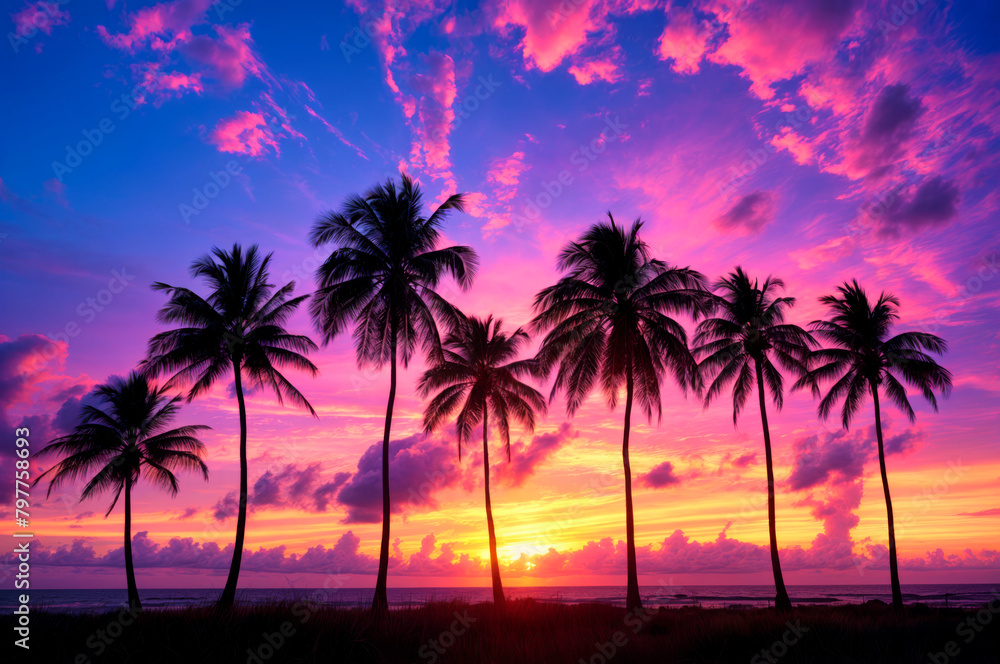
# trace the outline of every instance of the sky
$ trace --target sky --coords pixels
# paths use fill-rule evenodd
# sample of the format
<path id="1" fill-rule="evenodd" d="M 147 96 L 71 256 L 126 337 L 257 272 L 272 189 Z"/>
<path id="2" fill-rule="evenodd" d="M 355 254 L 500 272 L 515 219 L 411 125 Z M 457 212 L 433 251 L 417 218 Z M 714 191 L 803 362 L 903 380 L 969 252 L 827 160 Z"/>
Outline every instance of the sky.
<path id="1" fill-rule="evenodd" d="M 883 411 L 902 583 L 1000 582 L 1000 397 L 998 151 L 1000 131 L 999 7 L 993 2 L 802 0 L 529 0 L 263 3 L 243 0 L 4 2 L 4 138 L 0 166 L 0 431 L 29 427 L 32 450 L 69 431 L 94 385 L 128 373 L 143 357 L 165 297 L 149 288 L 156 280 L 205 291 L 187 272 L 192 261 L 216 247 L 256 244 L 273 255 L 272 280 L 306 295 L 328 247 L 312 248 L 307 235 L 318 216 L 402 170 L 420 181 L 429 208 L 456 191 L 466 193 L 466 211 L 447 218 L 444 241 L 476 248 L 482 267 L 469 292 L 446 282 L 444 294 L 469 314 L 500 316 L 511 329 L 530 322 L 533 294 L 558 280 L 557 251 L 610 211 L 621 224 L 643 218 L 643 236 L 656 257 L 716 279 L 739 264 L 756 277 L 781 276 L 796 301 L 789 320 L 803 326 L 826 313 L 818 299 L 849 278 L 902 300 L 898 328 L 934 332 L 950 343 L 941 363 L 954 373 L 954 389 L 937 414 L 914 392 L 915 423 L 887 405 Z M 260 391 L 247 395 L 251 497 L 241 584 L 247 587 L 374 586 L 381 523 L 379 453 L 389 372 L 358 368 L 348 334 L 313 353 L 319 376 L 289 375 L 316 408 L 317 419 Z M 640 583 L 650 585 L 771 583 L 760 412 L 747 407 L 735 427 L 725 398 L 710 405 L 666 382 L 661 422 L 633 418 L 631 446 Z M 504 582 L 510 586 L 625 584 L 624 483 L 620 451 L 623 414 L 594 394 L 572 418 L 557 395 L 533 432 L 515 431 L 511 461 L 492 453 L 492 499 Z M 778 412 L 768 404 L 777 488 L 777 531 L 786 583 L 888 584 L 886 523 L 870 403 L 847 430 L 818 418 L 812 395 L 796 391 Z M 392 430 L 392 539 L 389 587 L 489 585 L 482 460 L 475 441 L 459 462 L 453 429 L 423 434 L 419 358 L 401 373 Z M 238 476 L 238 413 L 231 380 L 183 407 L 178 424 L 204 424 L 210 479 L 184 474 L 176 498 L 148 485 L 135 490 L 134 545 L 139 587 L 223 587 L 233 547 Z M 124 587 L 121 505 L 105 519 L 111 496 L 79 502 L 79 484 L 46 494 L 41 484 L 31 494 L 33 584 L 41 588 Z M 13 451 L 0 460 L 0 504 L 13 510 Z M 304 309 L 288 323 L 293 332 L 319 336 Z"/>

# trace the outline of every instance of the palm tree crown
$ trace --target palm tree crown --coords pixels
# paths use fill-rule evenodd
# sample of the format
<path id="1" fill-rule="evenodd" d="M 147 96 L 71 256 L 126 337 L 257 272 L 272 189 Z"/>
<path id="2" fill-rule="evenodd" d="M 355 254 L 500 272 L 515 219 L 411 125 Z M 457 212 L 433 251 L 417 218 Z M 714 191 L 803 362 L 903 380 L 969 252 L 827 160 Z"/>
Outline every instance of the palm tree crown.
<path id="1" fill-rule="evenodd" d="M 427 370 L 420 380 L 418 388 L 422 397 L 438 391 L 425 409 L 424 423 L 427 431 L 434 430 L 457 409 L 456 425 L 460 459 L 462 444 L 468 441 L 476 427 L 483 422 L 484 417 L 491 416 L 500 434 L 506 455 L 510 458 L 510 424 L 512 420 L 531 432 L 535 427 L 535 412 L 545 412 L 546 401 L 539 391 L 519 380 L 537 371 L 537 361 L 515 359 L 529 340 L 528 335 L 520 328 L 509 334 L 502 330 L 502 320 L 490 316 L 485 319 L 470 316 L 444 339 L 442 359 Z"/>
<path id="2" fill-rule="evenodd" d="M 168 397 L 165 387 L 153 388 L 143 375 L 133 371 L 127 378 L 116 378 L 95 388 L 95 393 L 104 406 L 83 405 L 79 423 L 70 434 L 55 439 L 38 452 L 36 456 L 61 455 L 60 461 L 36 478 L 35 484 L 49 476 L 48 493 L 65 482 L 88 479 L 81 495 L 81 501 L 109 491 L 115 495 L 105 515 L 109 515 L 124 493 L 124 552 L 129 604 L 132 609 L 141 609 L 133 564 L 131 534 L 131 492 L 141 477 L 175 495 L 179 490 L 175 470 L 199 470 L 207 481 L 208 470 L 201 457 L 205 449 L 197 434 L 210 427 L 197 424 L 168 429 L 179 409 L 180 396 Z"/>
<path id="3" fill-rule="evenodd" d="M 718 280 L 714 285 L 713 303 L 716 315 L 699 323 L 694 340 L 696 356 L 701 357 L 700 368 L 711 382 L 705 393 L 706 405 L 722 393 L 728 384 L 732 383 L 733 417 L 735 423 L 752 391 L 755 381 L 755 364 L 759 361 L 766 386 L 776 407 L 780 410 L 783 405 L 784 382 L 781 372 L 772 360 L 776 359 L 779 366 L 799 377 L 807 373 L 810 348 L 817 345 L 811 335 L 799 326 L 785 323 L 786 310 L 794 305 L 795 298 L 776 295 L 785 287 L 783 280 L 769 276 L 762 284 L 750 278 L 739 265 L 731 274 Z"/>
<path id="4" fill-rule="evenodd" d="M 403 366 L 407 366 L 418 344 L 431 354 L 439 352 L 440 340 L 434 314 L 449 321 L 459 320 L 461 314 L 434 290 L 444 275 L 450 273 L 464 290 L 471 286 L 478 264 L 478 257 L 470 246 L 438 247 L 441 237 L 441 225 L 451 210 L 463 211 L 463 195 L 452 195 L 425 218 L 421 216 L 422 194 L 418 185 L 404 173 L 401 186 L 390 180 L 371 189 L 363 196 L 351 195 L 341 211 L 325 214 L 313 227 L 310 238 L 315 247 L 333 242 L 337 247 L 317 271 L 318 288 L 310 307 L 311 314 L 325 341 L 330 341 L 354 322 L 353 334 L 359 364 L 380 367 L 392 361 L 393 343 L 397 346 Z"/>
<path id="5" fill-rule="evenodd" d="M 456 423 L 459 460 L 463 442 L 468 442 L 476 425 L 482 425 L 486 509 L 494 595 L 494 604 L 505 603 L 500 574 L 490 492 L 488 433 L 490 417 L 498 430 L 509 462 L 510 458 L 510 421 L 515 421 L 529 431 L 534 431 L 536 411 L 544 412 L 546 405 L 543 395 L 519 379 L 537 371 L 536 360 L 517 360 L 517 356 L 530 339 L 520 328 L 507 335 L 502 329 L 502 321 L 491 316 L 484 320 L 476 317 L 467 317 L 445 339 L 441 358 L 424 374 L 419 383 L 419 390 L 422 396 L 438 391 L 425 409 L 424 424 L 428 432 L 436 428 L 457 409 Z"/>
<path id="6" fill-rule="evenodd" d="M 91 405 L 83 405 L 79 423 L 71 433 L 55 439 L 37 453 L 38 458 L 48 455 L 62 455 L 61 460 L 35 480 L 35 484 L 49 476 L 48 494 L 63 483 L 89 478 L 81 494 L 81 501 L 109 491 L 115 494 L 106 514 L 110 514 L 119 499 L 127 481 L 134 485 L 142 477 L 176 496 L 178 485 L 174 470 L 200 470 L 207 481 L 209 471 L 200 456 L 205 450 L 196 433 L 211 428 L 202 424 L 166 429 L 179 410 L 180 396 L 168 397 L 166 387 L 152 387 L 138 372 L 131 372 L 127 378 L 115 378 L 95 388 L 95 394 L 106 405 L 104 409 Z"/>
<path id="7" fill-rule="evenodd" d="M 183 326 L 156 335 L 150 340 L 148 357 L 140 366 L 149 374 L 173 373 L 168 385 L 194 381 L 187 396 L 189 401 L 208 389 L 237 365 L 253 386 L 272 389 L 281 404 L 286 399 L 315 415 L 315 411 L 301 392 L 284 377 L 278 369 L 288 367 L 316 374 L 319 370 L 304 355 L 318 348 L 308 336 L 289 334 L 283 326 L 308 295 L 288 299 L 296 284 L 290 282 L 277 289 L 269 281 L 270 253 L 262 258 L 256 244 L 245 251 L 237 244 L 228 252 L 215 247 L 210 254 L 192 262 L 191 275 L 196 278 L 204 278 L 211 287 L 206 299 L 191 290 L 158 282 L 153 285 L 154 290 L 167 292 L 171 297 L 156 318 L 161 322 Z"/>
<path id="8" fill-rule="evenodd" d="M 651 257 L 648 245 L 638 235 L 643 223 L 638 219 L 629 230 L 616 224 L 609 212 L 609 221 L 595 224 L 577 241 L 571 242 L 560 252 L 557 267 L 568 274 L 536 295 L 533 308 L 538 312 L 531 325 L 548 332 L 537 357 L 544 372 L 559 364 L 551 396 L 564 389 L 570 413 L 577 411 L 598 380 L 609 407 L 616 407 L 620 390 L 631 377 L 635 382 L 637 400 L 648 417 L 661 414 L 660 382 L 669 369 L 682 388 L 698 386 L 697 364 L 688 349 L 685 328 L 670 315 L 683 312 L 701 312 L 705 309 L 704 277 L 694 269 L 673 267 Z"/>
<path id="9" fill-rule="evenodd" d="M 841 415 L 842 425 L 847 429 L 868 394 L 879 388 L 911 421 L 915 421 L 915 414 L 901 380 L 917 388 L 936 412 L 938 407 L 935 389 L 947 397 L 952 387 L 952 374 L 924 351 L 941 354 L 947 351 L 947 341 L 930 333 L 911 331 L 888 336 L 898 318 L 899 299 L 883 292 L 873 304 L 856 280 L 838 287 L 839 295 L 826 295 L 819 300 L 830 308 L 830 319 L 813 321 L 812 326 L 815 333 L 834 346 L 815 351 L 814 360 L 818 366 L 800 381 L 800 386 L 811 386 L 815 394 L 819 395 L 818 382 L 829 380 L 836 381 L 819 403 L 819 414 L 824 418 L 828 417 L 838 402 L 843 400 Z"/>

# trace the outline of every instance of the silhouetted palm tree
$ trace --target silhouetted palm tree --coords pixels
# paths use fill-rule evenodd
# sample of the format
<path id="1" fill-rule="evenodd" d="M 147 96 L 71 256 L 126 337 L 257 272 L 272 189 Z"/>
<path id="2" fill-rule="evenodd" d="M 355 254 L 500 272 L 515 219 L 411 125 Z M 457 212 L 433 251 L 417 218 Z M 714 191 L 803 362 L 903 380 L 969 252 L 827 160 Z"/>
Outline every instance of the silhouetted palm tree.
<path id="1" fill-rule="evenodd" d="M 711 382 L 705 396 L 706 406 L 732 382 L 733 419 L 735 424 L 756 382 L 762 423 L 765 453 L 768 499 L 768 517 L 771 559 L 776 591 L 775 607 L 780 610 L 791 610 L 791 604 L 782 578 L 776 535 L 775 499 L 771 443 L 766 410 L 765 392 L 769 391 L 775 407 L 780 410 L 783 403 L 783 376 L 772 359 L 776 359 L 779 366 L 801 378 L 807 372 L 810 348 L 817 345 L 810 334 L 798 326 L 785 323 L 785 310 L 794 305 L 795 298 L 777 296 L 785 288 L 783 280 L 769 276 L 761 286 L 738 266 L 730 275 L 721 279 L 714 285 L 716 316 L 702 321 L 696 330 L 694 354 L 701 357 L 700 369 Z"/>
<path id="2" fill-rule="evenodd" d="M 818 381 L 835 381 L 819 404 L 819 415 L 825 419 L 839 401 L 844 400 L 841 415 L 843 427 L 847 428 L 869 393 L 873 400 L 880 469 L 887 511 L 891 584 L 894 609 L 901 610 L 903 605 L 898 572 L 892 505 L 886 469 L 880 409 L 880 391 L 914 422 L 915 416 L 900 378 L 920 391 L 937 412 L 936 389 L 947 397 L 952 387 L 952 374 L 936 362 L 925 350 L 940 355 L 947 351 L 947 342 L 938 336 L 922 332 L 905 332 L 889 337 L 891 329 L 898 319 L 899 299 L 885 292 L 872 304 L 856 280 L 838 287 L 839 295 L 826 295 L 819 300 L 830 308 L 831 318 L 812 322 L 812 330 L 835 347 L 820 349 L 814 353 L 815 368 L 796 385 L 810 385 L 815 395 L 820 396 Z"/>
<path id="3" fill-rule="evenodd" d="M 300 392 L 280 373 L 279 368 L 292 367 L 315 375 L 318 369 L 304 355 L 318 347 L 308 336 L 289 334 L 283 325 L 308 296 L 287 299 L 295 286 L 293 281 L 276 290 L 269 280 L 270 253 L 262 258 L 255 244 L 245 251 L 237 244 L 228 252 L 218 248 L 192 263 L 192 277 L 205 279 L 211 289 L 206 299 L 188 289 L 157 282 L 152 289 L 169 293 L 170 299 L 158 313 L 159 322 L 183 326 L 156 335 L 150 340 L 147 359 L 139 366 L 149 375 L 172 373 L 168 386 L 194 381 L 186 398 L 189 402 L 231 372 L 239 408 L 240 430 L 240 494 L 234 553 L 227 582 L 219 601 L 221 607 L 231 607 L 235 598 L 244 544 L 248 493 L 247 426 L 243 384 L 244 376 L 252 386 L 272 389 L 281 404 L 286 398 L 316 416 L 314 409 Z"/>
<path id="4" fill-rule="evenodd" d="M 621 388 L 625 388 L 624 429 L 622 451 L 625 479 L 628 583 L 627 604 L 629 609 L 641 607 L 637 575 L 630 465 L 628 448 L 633 397 L 651 420 L 653 412 L 662 415 L 660 382 L 669 369 L 682 389 L 700 384 L 696 363 L 687 346 L 685 329 L 670 314 L 679 313 L 699 314 L 707 304 L 703 275 L 689 268 L 672 267 L 651 257 L 648 246 L 638 236 L 643 223 L 638 219 L 629 230 L 617 225 L 609 212 L 609 220 L 592 225 L 578 241 L 568 243 L 558 258 L 558 268 L 567 274 L 554 284 L 535 295 L 533 328 L 548 331 L 537 356 L 544 373 L 559 364 L 551 396 L 564 389 L 569 413 L 577 411 L 598 380 L 610 409 L 616 406 Z"/>
<path id="5" fill-rule="evenodd" d="M 493 418 L 510 462 L 510 421 L 514 420 L 530 432 L 534 430 L 536 410 L 544 412 L 546 404 L 542 393 L 518 379 L 537 372 L 536 360 L 516 360 L 519 353 L 530 337 L 519 328 L 509 335 L 502 331 L 502 321 L 491 316 L 484 320 L 470 316 L 459 324 L 444 340 L 442 357 L 424 373 L 419 383 L 420 395 L 426 397 L 433 391 L 438 391 L 425 408 L 424 422 L 427 433 L 434 430 L 457 409 L 456 424 L 459 460 L 463 442 L 468 442 L 476 426 L 482 424 L 486 508 L 491 564 L 494 603 L 499 605 L 505 602 L 500 573 L 491 503 L 489 477 L 489 455 L 487 441 L 490 413 Z"/>
<path id="6" fill-rule="evenodd" d="M 153 388 L 141 374 L 133 372 L 126 379 L 114 378 L 94 389 L 104 406 L 83 405 L 79 423 L 72 433 L 55 439 L 37 453 L 37 457 L 57 454 L 62 456 L 61 460 L 37 478 L 35 484 L 50 476 L 48 494 L 62 483 L 85 478 L 89 480 L 81 493 L 81 501 L 107 491 L 114 491 L 114 498 L 105 516 L 109 515 L 124 492 L 124 555 L 130 608 L 138 610 L 141 606 L 135 578 L 131 537 L 131 493 L 141 476 L 176 495 L 178 485 L 174 470 L 198 470 L 208 480 L 208 469 L 200 457 L 205 448 L 196 435 L 209 426 L 193 425 L 167 429 L 179 409 L 180 396 L 168 397 L 165 387 Z"/>
<path id="7" fill-rule="evenodd" d="M 419 186 L 404 173 L 399 187 L 391 180 L 375 186 L 362 196 L 350 195 L 340 212 L 325 213 L 315 224 L 309 236 L 315 247 L 334 242 L 336 248 L 317 271 L 318 286 L 309 310 L 326 344 L 353 323 L 358 366 L 390 367 L 390 387 L 383 434 L 382 475 L 383 519 L 379 568 L 372 610 L 382 615 L 388 608 L 386 592 L 390 537 L 389 443 L 397 376 L 397 360 L 406 368 L 418 344 L 434 359 L 440 356 L 440 338 L 434 314 L 451 322 L 461 320 L 461 314 L 434 290 L 443 276 L 449 272 L 464 290 L 470 287 L 479 261 L 473 249 L 465 246 L 439 247 L 442 223 L 451 210 L 463 210 L 463 195 L 452 195 L 426 218 L 422 216 L 422 196 Z"/>

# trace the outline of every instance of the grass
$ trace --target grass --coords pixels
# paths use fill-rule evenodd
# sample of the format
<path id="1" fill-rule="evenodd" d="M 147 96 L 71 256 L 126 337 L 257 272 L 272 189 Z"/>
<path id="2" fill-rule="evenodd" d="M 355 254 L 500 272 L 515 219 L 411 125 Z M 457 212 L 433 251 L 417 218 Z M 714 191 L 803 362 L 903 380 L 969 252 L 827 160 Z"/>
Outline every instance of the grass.
<path id="1" fill-rule="evenodd" d="M 884 607 L 850 606 L 818 606 L 798 608 L 785 617 L 766 609 L 651 609 L 644 615 L 627 614 L 624 608 L 598 604 L 563 605 L 520 600 L 509 602 L 504 612 L 490 604 L 442 603 L 392 611 L 385 624 L 376 624 L 366 610 L 325 608 L 305 602 L 240 607 L 228 613 L 208 607 L 147 611 L 132 618 L 118 613 L 73 614 L 39 611 L 31 614 L 31 660 L 50 664 L 113 662 L 192 664 L 196 662 L 268 664 L 279 662 L 413 662 L 436 664 L 480 662 L 627 663 L 641 662 L 860 663 L 930 663 L 928 652 L 942 653 L 950 640 L 962 649 L 958 656 L 937 662 L 1000 663 L 1000 617 L 990 623 L 967 644 L 955 627 L 977 613 L 974 609 L 910 607 L 901 616 Z M 787 649 L 781 638 L 797 638 Z"/>

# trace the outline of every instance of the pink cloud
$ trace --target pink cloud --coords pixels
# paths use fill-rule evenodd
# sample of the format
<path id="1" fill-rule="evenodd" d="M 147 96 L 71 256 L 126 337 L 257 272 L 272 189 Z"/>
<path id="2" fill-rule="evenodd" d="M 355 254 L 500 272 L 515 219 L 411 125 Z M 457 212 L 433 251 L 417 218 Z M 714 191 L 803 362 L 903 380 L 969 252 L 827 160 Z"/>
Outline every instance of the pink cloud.
<path id="1" fill-rule="evenodd" d="M 652 488 L 661 488 L 677 484 L 682 480 L 675 475 L 673 463 L 665 461 L 655 467 L 648 472 L 638 476 L 637 481 L 638 484 Z"/>
<path id="2" fill-rule="evenodd" d="M 425 73 L 415 74 L 410 80 L 415 91 L 421 95 L 416 104 L 416 112 L 421 124 L 415 127 L 418 142 L 414 146 L 428 167 L 438 171 L 445 171 L 450 167 L 449 156 L 450 150 L 449 137 L 456 113 L 452 108 L 457 95 L 454 60 L 449 55 L 432 51 L 422 58 L 427 68 Z"/>
<path id="3" fill-rule="evenodd" d="M 854 10 L 852 1 L 830 2 L 823 0 L 775 0 L 768 2 L 740 3 L 719 3 L 725 5 L 719 12 L 719 18 L 727 24 L 729 37 L 708 57 L 713 63 L 737 65 L 752 83 L 751 90 L 762 99 L 771 99 L 774 95 L 771 84 L 791 77 L 801 72 L 809 63 L 828 60 L 834 54 L 842 36 L 852 24 Z"/>
<path id="4" fill-rule="evenodd" d="M 278 153 L 278 145 L 263 115 L 257 112 L 238 111 L 233 117 L 220 120 L 210 135 L 208 140 L 221 152 L 228 152 L 256 157 L 260 157 L 270 148 Z"/>
<path id="5" fill-rule="evenodd" d="M 185 57 L 203 68 L 206 76 L 219 82 L 225 90 L 242 87 L 248 75 L 263 77 L 266 71 L 265 66 L 254 51 L 248 25 L 242 24 L 235 27 L 221 25 L 213 26 L 218 38 L 202 35 L 191 37 L 184 45 L 181 51 Z"/>
<path id="6" fill-rule="evenodd" d="M 516 187 L 522 174 L 528 167 L 525 163 L 525 153 L 519 149 L 509 157 L 500 159 L 494 160 L 487 174 L 487 179 L 492 183 L 505 187 Z"/>
<path id="7" fill-rule="evenodd" d="M 511 462 L 504 460 L 493 467 L 493 471 L 500 482 L 512 487 L 522 486 L 525 481 L 534 474 L 538 466 L 564 445 L 577 437 L 578 433 L 568 422 L 564 422 L 557 431 L 534 436 L 529 446 L 520 441 L 511 444 Z"/>
<path id="8" fill-rule="evenodd" d="M 586 85 L 596 81 L 602 81 L 613 83 L 621 79 L 622 75 L 617 64 L 610 59 L 595 59 L 572 65 L 568 70 L 574 77 L 579 84 Z"/>
<path id="9" fill-rule="evenodd" d="M 171 51 L 180 44 L 190 39 L 192 25 L 204 22 L 205 11 L 213 4 L 213 0 L 175 0 L 142 8 L 126 16 L 125 21 L 129 28 L 126 33 L 111 34 L 105 26 L 97 26 L 97 33 L 108 46 L 135 53 L 142 46 L 147 45 L 155 51 Z"/>
<path id="10" fill-rule="evenodd" d="M 10 14 L 15 26 L 15 34 L 21 37 L 27 36 L 39 30 L 50 36 L 54 26 L 68 24 L 70 17 L 69 13 L 60 9 L 58 3 L 40 1 L 39 2 L 29 3 L 19 12 Z"/>
<path id="11" fill-rule="evenodd" d="M 517 26 L 524 29 L 524 35 L 521 41 L 521 48 L 525 63 L 546 72 L 553 70 L 567 57 L 579 51 L 587 42 L 588 34 L 603 29 L 605 25 L 604 16 L 598 16 L 595 0 L 582 0 L 578 2 L 566 2 L 562 0 L 510 0 L 502 5 L 493 23 L 494 27 L 502 30 L 508 26 Z"/>
<path id="12" fill-rule="evenodd" d="M 759 231 L 773 219 L 775 208 L 774 196 L 771 192 L 758 190 L 742 196 L 723 214 L 715 219 L 714 224 L 720 229 L 726 231 L 735 231 L 743 233 L 754 233 Z"/>
<path id="13" fill-rule="evenodd" d="M 780 134 L 775 135 L 771 140 L 771 144 L 778 148 L 787 150 L 794 158 L 797 163 L 804 165 L 810 163 L 814 157 L 812 145 L 804 138 L 789 128 L 785 127 Z"/>
<path id="14" fill-rule="evenodd" d="M 668 23 L 659 39 L 658 50 L 660 59 L 672 61 L 671 68 L 680 74 L 693 74 L 698 73 L 701 61 L 708 49 L 707 43 L 711 36 L 710 28 L 707 23 L 698 19 L 690 8 L 671 8 L 668 12 Z"/>

